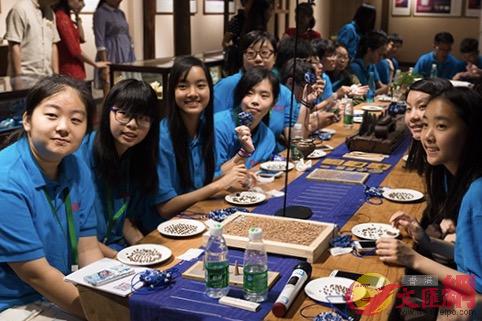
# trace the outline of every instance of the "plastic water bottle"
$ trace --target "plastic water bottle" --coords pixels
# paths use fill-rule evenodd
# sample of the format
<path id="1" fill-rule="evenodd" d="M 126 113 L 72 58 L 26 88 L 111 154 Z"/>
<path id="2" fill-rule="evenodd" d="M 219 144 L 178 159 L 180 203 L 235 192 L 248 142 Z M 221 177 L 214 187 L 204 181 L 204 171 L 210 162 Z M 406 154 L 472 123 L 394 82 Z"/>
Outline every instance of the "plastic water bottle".
<path id="1" fill-rule="evenodd" d="M 430 78 L 436 78 L 438 77 L 438 73 L 437 66 L 436 64 L 432 64 L 430 75 Z"/>
<path id="2" fill-rule="evenodd" d="M 291 154 L 290 158 L 295 161 L 300 159 L 303 157 L 301 153 L 296 146 L 297 143 L 303 139 L 303 126 L 301 123 L 297 123 L 292 127 L 291 132 L 291 149 L 290 154 Z"/>
<path id="3" fill-rule="evenodd" d="M 368 84 L 369 88 L 367 93 L 367 97 L 366 101 L 369 102 L 373 102 L 375 97 L 376 90 L 376 86 L 375 81 L 374 72 L 369 72 L 369 79 Z"/>
<path id="4" fill-rule="evenodd" d="M 205 271 L 206 295 L 212 298 L 219 298 L 226 295 L 229 291 L 229 273 L 228 250 L 224 237 L 222 235 L 222 226 L 219 224 L 215 224 L 210 230 L 210 235 L 205 252 L 204 263 Z"/>
<path id="5" fill-rule="evenodd" d="M 251 228 L 249 231 L 249 241 L 244 256 L 243 279 L 243 288 L 245 293 L 244 296 L 246 300 L 257 302 L 261 302 L 266 300 L 268 295 L 268 275 L 267 256 L 262 238 L 262 229 L 258 228 Z"/>
<path id="6" fill-rule="evenodd" d="M 344 98 L 342 102 L 344 106 L 344 112 L 343 123 L 345 128 L 351 128 L 353 125 L 353 112 L 352 99 L 348 98 Z"/>

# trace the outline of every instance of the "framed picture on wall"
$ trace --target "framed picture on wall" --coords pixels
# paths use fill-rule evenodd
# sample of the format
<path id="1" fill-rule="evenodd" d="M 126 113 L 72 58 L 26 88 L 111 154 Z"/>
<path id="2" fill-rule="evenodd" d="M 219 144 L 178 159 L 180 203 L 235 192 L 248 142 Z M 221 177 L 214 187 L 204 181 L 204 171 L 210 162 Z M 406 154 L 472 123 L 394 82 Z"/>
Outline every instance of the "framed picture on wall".
<path id="1" fill-rule="evenodd" d="M 474 17 L 480 17 L 481 15 L 481 0 L 466 0 L 465 16 Z"/>
<path id="2" fill-rule="evenodd" d="M 462 1 L 458 0 L 415 0 L 414 15 L 417 16 L 461 16 L 462 6 Z"/>
<path id="3" fill-rule="evenodd" d="M 411 1 L 412 0 L 392 0 L 392 15 L 397 16 L 408 16 L 410 15 Z"/>
<path id="4" fill-rule="evenodd" d="M 84 5 L 85 5 L 81 12 L 82 13 L 94 13 L 97 7 L 99 0 L 84 0 Z"/>
<path id="5" fill-rule="evenodd" d="M 224 12 L 224 0 L 204 0 L 204 14 L 223 14 Z M 233 0 L 229 0 L 229 11 L 230 15 L 235 13 L 235 1 Z"/>
<path id="6" fill-rule="evenodd" d="M 172 14 L 173 12 L 173 0 L 156 0 L 156 13 L 161 14 Z M 197 13 L 197 0 L 190 0 L 190 13 L 193 14 Z"/>

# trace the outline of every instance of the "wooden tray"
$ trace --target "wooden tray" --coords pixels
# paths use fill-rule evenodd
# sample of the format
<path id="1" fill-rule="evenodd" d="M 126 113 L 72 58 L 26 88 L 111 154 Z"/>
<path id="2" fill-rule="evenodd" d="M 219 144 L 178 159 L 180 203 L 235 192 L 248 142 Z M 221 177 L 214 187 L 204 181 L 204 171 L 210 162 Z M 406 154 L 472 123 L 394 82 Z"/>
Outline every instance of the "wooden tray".
<path id="1" fill-rule="evenodd" d="M 199 281 L 205 281 L 205 272 L 202 261 L 198 261 L 191 267 L 182 274 L 183 278 Z M 242 265 L 238 266 L 238 270 L 239 274 L 235 275 L 235 266 L 230 264 L 229 269 L 229 284 L 233 286 L 239 287 L 243 287 L 243 269 Z M 280 276 L 279 272 L 272 271 L 268 271 L 268 287 L 271 288 L 273 284 L 277 281 Z"/>
<path id="2" fill-rule="evenodd" d="M 362 184 L 365 182 L 369 175 L 369 173 L 365 173 L 348 171 L 341 170 L 327 169 L 323 169 L 317 168 L 305 178 L 313 180 L 335 182 L 339 183 Z"/>
<path id="3" fill-rule="evenodd" d="M 272 253 L 290 256 L 306 258 L 308 262 L 312 263 L 318 259 L 324 251 L 328 248 L 330 239 L 334 236 L 335 224 L 313 221 L 259 214 L 236 212 L 221 223 L 223 226 L 223 234 L 228 246 L 245 249 L 248 242 L 248 231 L 250 227 L 263 227 L 263 240 L 267 252 Z M 312 240 L 309 244 L 297 243 L 293 241 L 283 241 L 283 239 L 290 238 L 297 238 L 307 240 L 307 233 L 303 232 L 310 230 L 313 235 Z M 256 221 L 265 226 L 243 226 L 246 222 Z M 230 234 L 230 228 L 242 229 L 243 233 Z M 206 244 L 209 237 L 209 232 L 203 233 L 203 238 Z M 274 235 L 271 240 L 269 235 Z M 316 235 L 313 234 L 316 230 Z"/>

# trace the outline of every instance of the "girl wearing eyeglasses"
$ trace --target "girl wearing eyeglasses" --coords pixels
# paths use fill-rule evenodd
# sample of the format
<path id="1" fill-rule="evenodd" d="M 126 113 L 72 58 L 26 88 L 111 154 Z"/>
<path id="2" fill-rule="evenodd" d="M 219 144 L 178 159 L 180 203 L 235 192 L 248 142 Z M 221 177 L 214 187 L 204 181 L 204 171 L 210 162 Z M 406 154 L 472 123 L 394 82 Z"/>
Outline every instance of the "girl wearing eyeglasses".
<path id="1" fill-rule="evenodd" d="M 148 232 L 154 227 L 146 227 L 143 223 L 150 218 L 143 215 L 150 215 L 148 197 L 157 190 L 158 182 L 156 168 L 158 153 L 160 106 L 154 90 L 145 82 L 132 79 L 128 79 L 119 82 L 111 89 L 105 100 L 101 116 L 99 130 L 86 137 L 80 151 L 84 159 L 91 169 L 96 185 L 97 236 L 105 256 L 115 257 L 116 251 L 127 245 L 135 243 L 143 237 L 141 232 Z"/>
<path id="2" fill-rule="evenodd" d="M 155 201 L 159 215 L 164 218 L 169 218 L 191 206 L 197 202 L 208 198 L 234 185 L 238 185 L 246 180 L 247 171 L 244 165 L 237 165 L 222 174 L 216 166 L 213 114 L 213 88 L 212 79 L 206 66 L 197 58 L 190 56 L 185 56 L 176 59 L 170 75 L 167 97 L 167 116 L 161 121 L 159 146 L 160 156 L 158 167 L 158 174 L 161 179 Z"/>
<path id="3" fill-rule="evenodd" d="M 74 152 L 80 145 L 85 134 L 92 126 L 95 105 L 84 84 L 70 78 L 56 75 L 42 79 L 30 90 L 26 100 L 26 110 L 23 116 L 23 137 L 0 152 L 0 206 L 1 210 L 0 231 L 0 320 L 18 320 L 23 314 L 23 319 L 34 311 L 39 311 L 38 319 L 49 320 L 55 314 L 58 319 L 73 321 L 84 317 L 77 287 L 64 281 L 64 276 L 76 269 L 103 258 L 96 237 L 93 184 L 88 169 Z M 59 307 L 71 314 L 60 311 Z"/>

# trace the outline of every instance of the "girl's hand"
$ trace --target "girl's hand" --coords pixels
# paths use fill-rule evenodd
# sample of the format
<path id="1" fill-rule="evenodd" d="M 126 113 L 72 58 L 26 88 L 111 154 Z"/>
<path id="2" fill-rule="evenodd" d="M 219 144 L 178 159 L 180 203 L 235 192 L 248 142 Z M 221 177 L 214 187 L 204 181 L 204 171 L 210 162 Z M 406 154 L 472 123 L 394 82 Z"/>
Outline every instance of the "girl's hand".
<path id="1" fill-rule="evenodd" d="M 235 128 L 236 133 L 239 141 L 241 145 L 245 152 L 249 153 L 253 153 L 255 150 L 254 143 L 253 145 L 251 134 L 251 130 L 246 126 L 242 125 Z"/>
<path id="2" fill-rule="evenodd" d="M 109 61 L 98 61 L 96 62 L 95 63 L 95 68 L 101 69 L 105 68 L 107 69 L 107 73 L 109 72 L 108 67 L 110 63 Z"/>
<path id="3" fill-rule="evenodd" d="M 376 241 L 376 253 L 379 257 L 384 263 L 395 264 L 407 267 L 413 268 L 416 259 L 419 254 L 409 246 L 403 242 L 399 240 L 391 238 L 381 238 Z"/>
<path id="4" fill-rule="evenodd" d="M 221 184 L 222 189 L 227 189 L 234 186 L 243 186 L 248 179 L 249 178 L 249 174 L 244 164 L 240 164 L 235 166 L 228 171 L 219 179 L 219 183 Z"/>
<path id="5" fill-rule="evenodd" d="M 402 211 L 397 211 L 392 215 L 390 219 L 390 223 L 395 227 L 399 229 L 400 227 L 404 227 L 407 231 L 410 236 L 415 242 L 420 244 L 430 242 L 430 240 L 428 236 L 417 220 Z"/>

